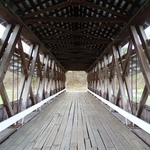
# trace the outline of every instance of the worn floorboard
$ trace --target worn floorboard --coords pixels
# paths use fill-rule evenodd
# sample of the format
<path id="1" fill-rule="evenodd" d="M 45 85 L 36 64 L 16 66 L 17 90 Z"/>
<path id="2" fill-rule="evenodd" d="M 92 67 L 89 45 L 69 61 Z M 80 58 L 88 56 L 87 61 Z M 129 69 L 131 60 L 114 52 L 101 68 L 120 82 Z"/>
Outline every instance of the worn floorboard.
<path id="1" fill-rule="evenodd" d="M 107 110 L 102 106 L 100 102 L 87 92 L 66 92 L 57 98 L 49 105 L 31 120 L 24 126 L 8 138 L 5 142 L 0 145 L 0 149 L 5 150 L 41 150 L 150 150 L 150 148 L 115 117 Z"/>

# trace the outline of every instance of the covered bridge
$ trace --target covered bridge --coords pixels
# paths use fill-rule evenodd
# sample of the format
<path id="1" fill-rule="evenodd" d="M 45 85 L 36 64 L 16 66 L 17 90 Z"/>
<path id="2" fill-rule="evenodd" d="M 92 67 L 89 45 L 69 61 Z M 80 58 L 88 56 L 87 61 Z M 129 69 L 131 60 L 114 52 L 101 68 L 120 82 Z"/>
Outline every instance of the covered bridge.
<path id="1" fill-rule="evenodd" d="M 150 150 L 150 100 L 149 96 L 150 92 L 150 37 L 146 32 L 150 24 L 150 0 L 0 0 L 0 24 L 6 28 L 0 40 L 0 119 L 0 149 L 21 150 L 21 149 L 46 150 L 110 150 Z M 69 92 L 65 90 L 66 82 L 66 71 L 85 71 L 87 75 L 87 92 Z"/>

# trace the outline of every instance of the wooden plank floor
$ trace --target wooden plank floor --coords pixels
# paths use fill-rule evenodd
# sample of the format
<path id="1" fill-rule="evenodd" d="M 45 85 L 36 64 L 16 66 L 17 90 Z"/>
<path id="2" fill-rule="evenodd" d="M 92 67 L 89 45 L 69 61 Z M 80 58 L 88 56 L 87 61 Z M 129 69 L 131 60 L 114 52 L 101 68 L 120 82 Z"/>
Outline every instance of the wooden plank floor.
<path id="1" fill-rule="evenodd" d="M 86 92 L 66 92 L 57 98 L 40 113 L 24 126 L 21 128 L 10 137 L 5 142 L 0 145 L 1 150 L 37 150 L 139 150 L 150 150 L 150 147 L 149 147 L 133 133 L 128 129 L 107 110 L 101 105 L 99 101 L 94 98 L 93 96 Z"/>

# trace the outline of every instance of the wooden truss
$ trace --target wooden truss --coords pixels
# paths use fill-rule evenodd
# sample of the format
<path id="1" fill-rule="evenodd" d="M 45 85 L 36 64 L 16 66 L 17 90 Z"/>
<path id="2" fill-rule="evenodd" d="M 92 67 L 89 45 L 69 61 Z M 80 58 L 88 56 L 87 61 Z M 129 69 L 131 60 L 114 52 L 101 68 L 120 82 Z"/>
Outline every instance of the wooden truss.
<path id="1" fill-rule="evenodd" d="M 64 89 L 65 87 L 65 71 L 50 55 L 45 53 L 45 54 L 40 53 L 40 47 L 39 45 L 34 43 L 30 45 L 29 51 L 28 54 L 23 46 L 21 39 L 21 33 L 22 27 L 19 25 L 14 25 L 8 24 L 3 35 L 1 39 L 0 52 L 0 57 L 1 61 L 0 66 L 0 94 L 3 102 L 3 106 L 5 111 L 4 116 L 10 117 L 17 113 L 26 109 L 31 106 L 32 106 L 46 98 Z M 15 99 L 15 104 L 9 97 L 4 82 L 5 75 L 7 71 L 12 72 L 12 77 L 16 74 L 20 76 L 20 79 L 17 84 L 18 86 L 17 91 L 15 91 L 17 94 L 17 99 Z M 35 80 L 36 78 L 36 82 L 34 85 L 34 90 L 33 87 L 33 80 Z"/>
<path id="2" fill-rule="evenodd" d="M 60 1 L 56 0 L 51 1 L 47 0 L 38 1 L 32 0 L 28 0 L 24 1 L 20 0 L 12 0 L 10 1 L 1 1 L 0 6 L 1 14 L 0 23 L 4 25 L 6 29 L 0 41 L 0 93 L 3 103 L 1 107 L 3 111 L 0 119 L 3 120 L 16 114 L 42 101 L 46 98 L 64 89 L 66 79 L 65 74 L 67 70 L 86 71 L 87 74 L 88 89 L 104 98 L 128 112 L 147 121 L 150 121 L 149 117 L 144 114 L 145 108 L 150 91 L 150 41 L 146 36 L 144 29 L 149 25 L 150 2 L 146 0 L 123 1 L 121 0 L 115 1 L 95 0 L 97 1 L 81 0 L 77 1 L 71 0 Z M 7 71 L 12 72 L 12 78 L 16 75 L 17 79 L 16 90 L 14 83 L 11 85 L 14 93 L 18 96 L 10 98 L 4 81 L 7 73 Z M 138 90 L 137 82 L 139 73 L 143 81 L 143 87 L 140 94 L 140 101 L 137 100 Z M 30 47 L 27 53 L 22 41 L 26 42 Z M 128 43 L 128 45 L 124 52 L 123 46 Z"/>
<path id="3" fill-rule="evenodd" d="M 137 117 L 146 118 L 142 116 L 148 97 L 150 93 L 150 77 L 149 79 L 150 73 L 150 46 L 143 27 L 141 26 L 131 26 L 129 29 L 130 37 L 128 43 L 128 48 L 127 46 L 126 51 L 123 55 L 123 48 L 119 45 L 114 45 L 111 47 L 112 53 L 111 55 L 105 55 L 101 61 L 97 61 L 97 62 L 88 72 L 87 80 L 88 82 L 88 89 L 89 89 L 104 98 L 127 111 L 131 113 L 136 115 Z M 145 83 L 145 88 L 144 86 L 141 95 L 140 93 L 141 98 L 140 98 L 139 102 L 135 100 L 135 95 L 134 91 L 137 90 L 138 92 L 138 85 L 135 86 L 136 83 L 131 80 L 136 77 L 136 82 L 138 81 L 137 76 L 141 73 L 140 77 L 143 77 L 143 86 Z M 135 107 L 135 102 L 136 104 L 137 107 Z M 137 91 L 137 95 L 139 96 L 138 93 Z"/>

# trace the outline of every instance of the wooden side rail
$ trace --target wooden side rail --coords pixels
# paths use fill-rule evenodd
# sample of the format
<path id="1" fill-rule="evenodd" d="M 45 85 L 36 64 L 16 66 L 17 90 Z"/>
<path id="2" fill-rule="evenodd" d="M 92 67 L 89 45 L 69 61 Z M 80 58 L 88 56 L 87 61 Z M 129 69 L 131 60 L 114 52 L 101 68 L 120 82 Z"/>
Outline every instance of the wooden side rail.
<path id="1" fill-rule="evenodd" d="M 131 114 L 127 112 L 115 105 L 105 99 L 89 90 L 88 88 L 87 91 L 103 102 L 116 111 L 130 121 L 135 124 L 139 127 L 145 131 L 150 134 L 150 124 L 146 122 Z"/>
<path id="2" fill-rule="evenodd" d="M 63 90 L 47 98 L 31 107 L 15 115 L 0 123 L 0 132 L 7 128 L 13 124 L 20 120 L 35 110 L 39 108 L 46 103 L 60 94 L 66 90 L 66 89 Z"/>

